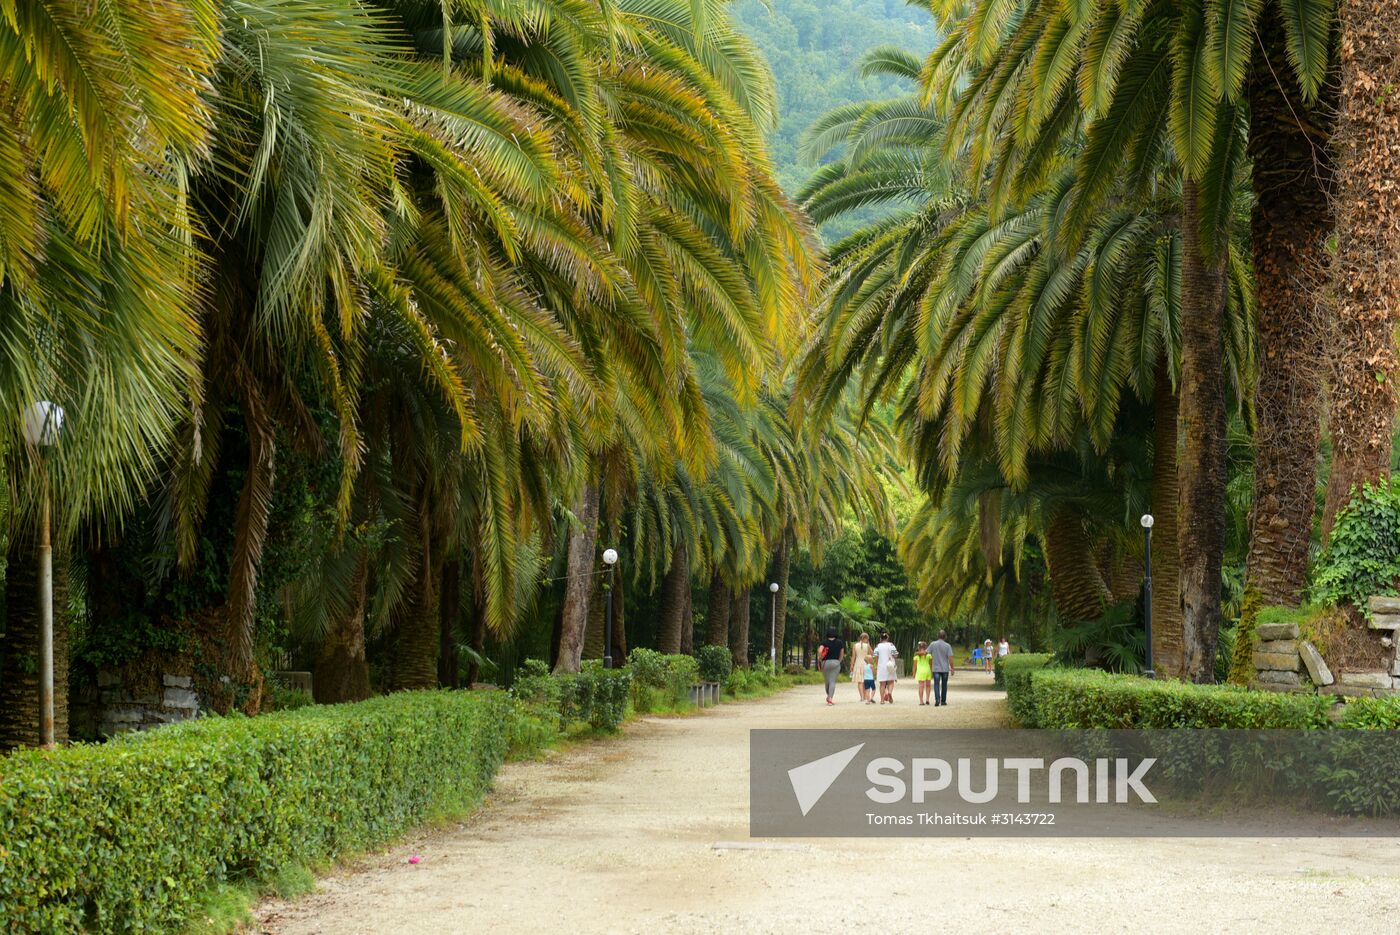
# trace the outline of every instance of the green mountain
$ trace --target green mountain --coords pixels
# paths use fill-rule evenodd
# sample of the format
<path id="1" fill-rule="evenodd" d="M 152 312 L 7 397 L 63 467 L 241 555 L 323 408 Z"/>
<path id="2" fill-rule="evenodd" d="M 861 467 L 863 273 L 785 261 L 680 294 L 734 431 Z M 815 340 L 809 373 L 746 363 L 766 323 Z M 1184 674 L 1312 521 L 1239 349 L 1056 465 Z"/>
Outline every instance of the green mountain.
<path id="1" fill-rule="evenodd" d="M 937 41 L 937 27 L 926 10 L 904 4 L 904 0 L 768 0 L 740 0 L 733 6 L 737 21 L 763 52 L 775 73 L 781 104 L 781 121 L 769 141 L 779 181 L 790 194 L 798 190 L 814 170 L 799 157 L 801 134 L 821 113 L 846 102 L 893 97 L 910 89 L 890 78 L 859 78 L 858 65 L 866 50 L 885 44 L 894 44 L 921 54 L 930 51 Z M 837 238 L 865 219 L 854 216 L 826 226 L 822 233 L 829 239 Z"/>

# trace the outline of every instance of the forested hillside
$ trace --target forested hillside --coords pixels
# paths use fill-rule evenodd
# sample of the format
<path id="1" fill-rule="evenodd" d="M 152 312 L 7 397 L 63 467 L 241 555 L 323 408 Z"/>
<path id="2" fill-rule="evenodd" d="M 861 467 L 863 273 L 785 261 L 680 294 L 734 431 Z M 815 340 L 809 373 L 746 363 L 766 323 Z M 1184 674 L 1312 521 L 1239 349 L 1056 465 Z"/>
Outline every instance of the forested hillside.
<path id="1" fill-rule="evenodd" d="M 799 156 L 800 135 L 819 115 L 838 105 L 859 100 L 896 96 L 909 90 L 891 78 L 860 78 L 857 72 L 860 57 L 872 47 L 891 43 L 922 55 L 935 44 L 936 27 L 927 11 L 898 0 L 769 0 L 768 7 L 760 0 L 738 0 L 733 10 L 738 26 L 753 38 L 774 70 L 781 106 L 780 124 L 770 140 L 771 154 L 784 189 L 793 194 L 813 171 Z M 828 239 L 857 227 L 864 217 L 844 217 L 823 228 Z"/>

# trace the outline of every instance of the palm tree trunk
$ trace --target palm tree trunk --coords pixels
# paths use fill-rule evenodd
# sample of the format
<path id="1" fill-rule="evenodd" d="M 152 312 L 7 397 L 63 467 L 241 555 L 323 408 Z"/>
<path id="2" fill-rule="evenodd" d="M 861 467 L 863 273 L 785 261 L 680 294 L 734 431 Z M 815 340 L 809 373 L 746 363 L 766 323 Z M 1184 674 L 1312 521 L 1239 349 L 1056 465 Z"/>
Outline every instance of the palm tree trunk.
<path id="1" fill-rule="evenodd" d="M 614 598 L 614 620 L 612 632 L 612 653 L 615 665 L 620 666 L 625 664 L 628 652 L 628 644 L 626 634 L 626 584 L 623 569 L 617 568 Z"/>
<path id="2" fill-rule="evenodd" d="M 394 688 L 400 690 L 437 688 L 438 682 L 438 660 L 440 645 L 439 579 L 442 565 L 432 536 L 430 507 L 425 498 L 418 510 L 420 553 L 412 582 L 410 598 L 402 613 L 394 646 Z"/>
<path id="3" fill-rule="evenodd" d="M 749 637 L 751 588 L 746 586 L 738 589 L 735 593 L 731 607 L 729 629 L 729 646 L 734 665 L 741 668 L 749 668 Z"/>
<path id="4" fill-rule="evenodd" d="M 601 659 L 604 653 L 604 621 L 609 588 L 608 573 L 596 576 L 594 589 L 590 599 L 582 657 L 584 659 Z"/>
<path id="5" fill-rule="evenodd" d="M 777 649 L 777 663 L 780 670 L 785 662 L 785 633 L 788 604 L 788 590 L 791 562 L 792 535 L 790 529 L 783 534 L 775 559 L 775 580 L 779 585 L 776 603 L 774 643 Z"/>
<path id="6" fill-rule="evenodd" d="M 362 701 L 371 696 L 365 642 L 365 620 L 368 590 L 368 556 L 362 550 L 351 583 L 351 596 L 346 615 L 331 620 L 330 628 L 321 644 L 313 672 L 313 693 L 317 703 L 328 704 Z"/>
<path id="7" fill-rule="evenodd" d="M 597 531 L 599 514 L 599 486 L 590 482 L 583 489 L 574 510 L 578 523 L 569 537 L 565 593 L 561 617 L 561 627 L 558 657 L 554 672 L 578 672 L 581 664 L 589 616 L 589 608 L 596 579 L 595 575 Z"/>
<path id="8" fill-rule="evenodd" d="M 1224 264 L 1220 257 L 1209 255 L 1202 237 L 1202 208 L 1198 184 L 1188 177 L 1183 183 L 1182 332 L 1180 406 L 1180 430 L 1183 443 L 1179 477 L 1181 496 L 1180 528 L 1191 532 L 1179 539 L 1181 603 L 1185 677 L 1196 682 L 1213 682 L 1215 653 L 1220 623 L 1221 575 L 1225 535 L 1226 437 L 1225 388 L 1222 361 L 1223 350 Z"/>
<path id="9" fill-rule="evenodd" d="M 684 605 L 681 617 L 680 630 L 680 652 L 684 654 L 694 654 L 693 588 L 688 577 L 683 595 Z"/>
<path id="10" fill-rule="evenodd" d="M 1180 678 L 1184 672 L 1184 654 L 1180 597 L 1179 528 L 1180 490 L 1178 478 L 1179 430 L 1178 395 L 1172 385 L 1167 360 L 1163 356 L 1156 368 L 1154 391 L 1153 473 L 1150 497 L 1154 519 L 1152 569 L 1154 583 L 1151 599 L 1153 668 L 1161 676 Z"/>
<path id="11" fill-rule="evenodd" d="M 728 646 L 729 621 L 732 592 L 717 570 L 713 574 L 709 592 L 709 598 L 707 616 L 707 645 Z"/>
<path id="12" fill-rule="evenodd" d="M 248 467 L 235 513 L 234 532 L 225 616 L 230 641 L 229 674 L 237 683 L 256 684 L 258 680 L 253 661 L 256 619 L 257 583 L 270 516 L 275 473 L 275 429 L 262 394 L 250 383 L 241 394 L 249 445 Z"/>
<path id="13" fill-rule="evenodd" d="M 38 537 L 35 531 L 22 528 L 11 533 L 6 555 L 5 590 L 5 630 L 0 656 L 0 750 L 21 746 L 38 746 L 42 743 L 40 680 L 40 614 Z M 67 562 L 55 552 L 53 566 L 53 639 L 54 739 L 57 744 L 68 740 L 69 624 L 67 593 Z"/>
<path id="14" fill-rule="evenodd" d="M 1046 530 L 1045 549 L 1053 601 L 1061 616 L 1074 621 L 1092 620 L 1101 616 L 1110 598 L 1109 590 L 1097 565 L 1092 542 L 1085 533 L 1079 517 L 1070 511 L 1060 511 Z"/>
<path id="15" fill-rule="evenodd" d="M 662 580 L 660 617 L 657 642 L 658 650 L 663 653 L 673 654 L 681 651 L 683 619 L 690 585 L 690 574 L 687 543 L 683 540 L 674 547 L 671 562 Z"/>
<path id="16" fill-rule="evenodd" d="M 462 609 L 462 587 L 461 558 L 446 561 L 442 571 L 439 604 L 439 635 L 438 682 L 442 687 L 456 688 L 460 686 L 458 642 L 458 631 L 461 623 Z"/>
<path id="17" fill-rule="evenodd" d="M 1259 42 L 1249 83 L 1251 122 L 1249 146 L 1257 198 L 1252 219 L 1260 359 L 1254 397 L 1256 415 L 1254 496 L 1246 568 L 1246 595 L 1238 628 L 1229 681 L 1245 684 L 1253 675 L 1251 656 L 1255 618 L 1263 605 L 1298 606 L 1305 588 L 1315 507 L 1322 387 L 1327 374 L 1327 345 L 1319 317 L 1319 284 L 1327 262 L 1326 242 L 1333 225 L 1329 192 L 1332 178 L 1330 128 L 1335 108 L 1335 87 L 1328 82 L 1316 104 L 1306 104 L 1293 81 L 1277 80 L 1287 63 L 1285 33 L 1277 18 L 1266 16 L 1259 21 Z"/>
<path id="18" fill-rule="evenodd" d="M 1336 305 L 1336 332 L 1331 344 L 1333 365 L 1329 428 L 1335 451 L 1323 517 L 1324 538 L 1329 534 L 1337 514 L 1361 485 L 1389 478 L 1395 424 L 1397 363 L 1394 331 L 1400 308 L 1400 202 L 1400 154 L 1395 141 L 1400 116 L 1400 22 L 1393 0 L 1340 0 L 1341 59 L 1340 104 L 1335 134 L 1337 158 L 1336 215 L 1337 246 L 1331 273 L 1331 293 Z"/>

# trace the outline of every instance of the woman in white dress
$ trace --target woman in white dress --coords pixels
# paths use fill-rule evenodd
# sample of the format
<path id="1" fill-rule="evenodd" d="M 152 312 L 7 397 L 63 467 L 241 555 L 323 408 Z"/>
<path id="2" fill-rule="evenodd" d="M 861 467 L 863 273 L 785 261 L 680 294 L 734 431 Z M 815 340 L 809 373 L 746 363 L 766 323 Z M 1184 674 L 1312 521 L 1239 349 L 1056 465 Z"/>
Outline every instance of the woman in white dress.
<path id="1" fill-rule="evenodd" d="M 863 685 L 865 663 L 872 653 L 869 634 L 862 632 L 851 650 L 851 663 L 850 670 L 852 682 L 857 689 L 859 697 L 865 701 Z"/>
<path id="2" fill-rule="evenodd" d="M 898 652 L 887 633 L 882 633 L 880 643 L 875 646 L 874 655 L 877 661 L 877 671 L 876 676 L 880 691 L 880 704 L 893 703 L 893 689 L 897 676 L 895 661 L 898 657 Z"/>

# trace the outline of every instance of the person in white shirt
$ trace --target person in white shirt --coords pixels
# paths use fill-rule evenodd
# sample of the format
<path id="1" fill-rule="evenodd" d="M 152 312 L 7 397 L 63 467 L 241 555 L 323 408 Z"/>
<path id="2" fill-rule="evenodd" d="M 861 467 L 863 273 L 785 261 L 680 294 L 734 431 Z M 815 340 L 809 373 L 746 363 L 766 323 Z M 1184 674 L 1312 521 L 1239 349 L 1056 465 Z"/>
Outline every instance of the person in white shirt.
<path id="1" fill-rule="evenodd" d="M 1004 657 L 1009 655 L 1010 650 L 1009 643 L 1006 637 L 1002 636 L 998 645 L 997 652 L 998 657 Z"/>
<path id="2" fill-rule="evenodd" d="M 874 648 L 874 655 L 877 662 L 877 672 L 876 676 L 880 691 L 880 704 L 893 703 L 893 689 L 897 676 L 895 661 L 898 657 L 898 652 L 887 633 L 881 633 L 881 642 Z"/>

